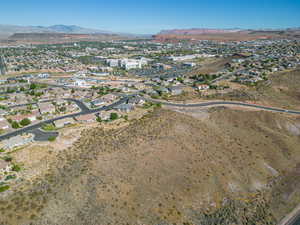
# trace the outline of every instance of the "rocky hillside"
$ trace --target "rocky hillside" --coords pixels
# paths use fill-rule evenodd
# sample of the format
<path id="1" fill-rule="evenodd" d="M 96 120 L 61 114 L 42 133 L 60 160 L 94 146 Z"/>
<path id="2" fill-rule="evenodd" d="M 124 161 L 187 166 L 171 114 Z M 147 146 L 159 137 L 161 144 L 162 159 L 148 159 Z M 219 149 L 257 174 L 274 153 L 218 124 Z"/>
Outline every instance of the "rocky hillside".
<path id="1" fill-rule="evenodd" d="M 155 40 L 161 42 L 177 42 L 183 40 L 188 40 L 192 41 L 197 40 L 204 40 L 225 41 L 244 41 L 262 39 L 280 38 L 295 39 L 300 39 L 300 29 L 298 28 L 293 29 L 275 30 L 254 30 L 232 29 L 201 29 L 195 28 L 193 29 L 184 29 L 164 30 L 154 36 Z"/>
<path id="2" fill-rule="evenodd" d="M 203 29 L 197 28 L 193 28 L 195 29 L 182 29 L 164 30 L 159 33 L 160 34 L 169 34 L 186 35 L 191 35 L 208 34 L 218 34 L 231 33 L 240 32 L 243 30 L 237 29 L 213 29 L 201 28 Z"/>
<path id="3" fill-rule="evenodd" d="M 300 118 L 268 112 L 245 111 L 222 108 L 214 108 L 206 111 L 190 112 L 176 112 L 163 109 L 159 109 L 139 120 L 132 121 L 127 127 L 106 131 L 99 127 L 83 132 L 82 138 L 71 148 L 59 155 L 46 176 L 22 186 L 12 195 L 0 196 L 1 217 L 0 224 L 70 225 L 119 224 L 200 224 L 213 225 L 218 224 L 227 225 L 274 224 L 300 201 L 300 181 L 294 177 L 299 176 L 300 160 Z"/>

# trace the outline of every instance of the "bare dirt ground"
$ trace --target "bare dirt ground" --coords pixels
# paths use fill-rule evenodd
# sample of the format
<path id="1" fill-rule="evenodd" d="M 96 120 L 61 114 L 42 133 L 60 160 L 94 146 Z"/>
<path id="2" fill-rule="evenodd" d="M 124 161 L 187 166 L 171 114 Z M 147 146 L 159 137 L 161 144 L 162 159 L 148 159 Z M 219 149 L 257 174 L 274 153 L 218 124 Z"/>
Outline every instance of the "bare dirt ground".
<path id="1" fill-rule="evenodd" d="M 56 224 L 77 225 L 88 224 L 235 224 L 273 224 L 291 208 L 293 207 L 296 201 L 288 202 L 290 196 L 297 200 L 299 194 L 299 181 L 294 179 L 296 166 L 300 161 L 299 147 L 300 118 L 267 112 L 241 111 L 220 107 L 204 110 L 184 110 L 176 109 L 177 112 L 161 109 L 135 120 L 117 125 L 112 129 L 104 130 L 100 127 L 84 130 L 81 137 L 66 151 L 60 151 L 55 158 L 49 160 L 49 166 L 46 175 L 25 184 L 16 192 L 1 199 L 1 213 L 0 224 Z M 287 177 L 283 186 L 276 183 L 284 180 L 281 176 Z M 272 193 L 275 197 L 271 198 Z"/>

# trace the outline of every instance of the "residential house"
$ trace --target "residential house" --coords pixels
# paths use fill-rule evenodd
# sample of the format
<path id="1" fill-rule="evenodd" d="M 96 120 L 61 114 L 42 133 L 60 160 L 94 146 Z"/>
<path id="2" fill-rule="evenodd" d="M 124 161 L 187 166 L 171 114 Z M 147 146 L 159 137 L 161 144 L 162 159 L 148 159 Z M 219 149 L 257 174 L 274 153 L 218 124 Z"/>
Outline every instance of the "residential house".
<path id="1" fill-rule="evenodd" d="M 103 111 L 99 113 L 98 116 L 102 121 L 109 120 L 110 119 L 110 115 L 111 113 L 107 111 Z"/>
<path id="2" fill-rule="evenodd" d="M 85 123 L 94 122 L 96 120 L 96 116 L 93 114 L 88 114 L 86 115 L 81 115 L 76 117 L 75 119 L 79 122 L 87 122 Z"/>
<path id="3" fill-rule="evenodd" d="M 65 118 L 63 119 L 62 119 L 54 121 L 55 126 L 58 128 L 62 128 L 67 125 L 73 124 L 74 123 L 74 119 L 72 118 Z"/>
<path id="4" fill-rule="evenodd" d="M 118 96 L 117 96 L 113 94 L 108 94 L 103 96 L 100 98 L 106 102 L 111 102 L 117 99 Z"/>
<path id="5" fill-rule="evenodd" d="M 18 122 L 22 121 L 22 120 L 27 118 L 32 122 L 36 121 L 38 116 L 40 115 L 38 111 L 35 111 L 29 114 L 20 114 L 12 116 L 10 116 L 10 119 L 14 120 L 12 121 L 16 121 Z"/>
<path id="6" fill-rule="evenodd" d="M 122 87 L 121 91 L 122 89 L 122 92 L 129 92 L 133 91 L 133 90 L 127 87 Z"/>
<path id="7" fill-rule="evenodd" d="M 209 89 L 209 85 L 204 84 L 200 84 L 196 86 L 199 91 L 209 90 L 207 89 Z"/>
<path id="8" fill-rule="evenodd" d="M 187 62 L 183 64 L 184 66 L 189 67 L 195 67 L 196 65 L 196 63 L 191 62 Z"/>
<path id="9" fill-rule="evenodd" d="M 143 98 L 139 97 L 133 97 L 132 99 L 131 97 L 128 101 L 128 104 L 138 105 L 142 105 L 145 104 L 145 100 Z"/>
<path id="10" fill-rule="evenodd" d="M 94 107 L 99 107 L 97 106 L 105 105 L 107 102 L 101 98 L 102 99 L 96 99 L 92 101 L 91 100 L 91 105 Z"/>
<path id="11" fill-rule="evenodd" d="M 183 93 L 183 88 L 180 86 L 173 86 L 169 88 L 171 94 L 174 95 L 179 95 Z"/>
<path id="12" fill-rule="evenodd" d="M 162 94 L 166 94 L 170 92 L 169 91 L 167 88 L 163 87 L 158 87 L 157 89 L 158 93 Z"/>
<path id="13" fill-rule="evenodd" d="M 40 78 L 45 79 L 50 77 L 50 74 L 46 73 L 41 73 L 37 75 L 39 79 Z"/>
<path id="14" fill-rule="evenodd" d="M 147 94 L 151 96 L 152 96 L 156 95 L 157 97 L 158 93 L 158 92 L 152 89 L 146 89 L 145 92 Z"/>
<path id="15" fill-rule="evenodd" d="M 146 88 L 145 84 L 141 83 L 135 83 L 134 86 L 136 89 L 141 90 Z"/>
<path id="16" fill-rule="evenodd" d="M 106 62 L 110 67 L 115 67 L 119 66 L 119 60 L 117 59 L 107 59 Z"/>
<path id="17" fill-rule="evenodd" d="M 76 79 L 74 82 L 74 86 L 85 87 L 87 86 L 87 82 L 84 80 L 80 79 Z"/>
<path id="18" fill-rule="evenodd" d="M 55 101 L 56 105 L 61 106 L 62 105 L 66 105 L 67 102 L 63 99 L 59 99 Z"/>
<path id="19" fill-rule="evenodd" d="M 54 105 L 50 102 L 46 102 L 42 103 L 38 103 L 38 104 L 40 111 L 41 114 L 48 114 L 55 113 L 56 110 Z"/>
<path id="20" fill-rule="evenodd" d="M 114 109 L 116 109 L 118 111 L 128 113 L 132 111 L 133 109 L 134 111 L 134 105 L 132 104 L 120 104 L 122 105 L 115 106 Z"/>

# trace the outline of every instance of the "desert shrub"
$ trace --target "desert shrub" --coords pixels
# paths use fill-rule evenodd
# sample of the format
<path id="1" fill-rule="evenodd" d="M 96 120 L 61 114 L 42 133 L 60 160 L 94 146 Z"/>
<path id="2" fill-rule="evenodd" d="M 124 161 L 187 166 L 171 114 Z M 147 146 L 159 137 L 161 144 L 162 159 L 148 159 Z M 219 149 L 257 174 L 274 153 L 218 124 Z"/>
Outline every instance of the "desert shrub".
<path id="1" fill-rule="evenodd" d="M 26 126 L 30 124 L 31 122 L 28 118 L 24 118 L 24 119 L 20 121 L 20 123 L 22 126 Z"/>
<path id="2" fill-rule="evenodd" d="M 19 165 L 15 164 L 12 166 L 12 171 L 18 172 L 22 169 L 21 168 Z"/>
<path id="3" fill-rule="evenodd" d="M 42 126 L 42 129 L 46 131 L 52 131 L 56 129 L 54 125 L 52 124 L 46 124 Z"/>
<path id="4" fill-rule="evenodd" d="M 5 191 L 9 189 L 10 187 L 7 185 L 3 185 L 5 186 L 0 186 L 0 193 Z"/>
<path id="5" fill-rule="evenodd" d="M 12 127 L 12 128 L 16 129 L 20 128 L 20 124 L 19 126 L 18 122 L 14 121 L 11 123 Z"/>
<path id="6" fill-rule="evenodd" d="M 117 113 L 111 113 L 110 115 L 110 119 L 113 120 L 119 119 L 117 118 L 119 117 Z"/>
<path id="7" fill-rule="evenodd" d="M 11 162 L 13 158 L 11 156 L 7 155 L 2 158 L 7 162 Z"/>
<path id="8" fill-rule="evenodd" d="M 56 140 L 56 137 L 54 136 L 52 136 L 48 138 L 49 139 L 47 140 L 52 142 Z"/>

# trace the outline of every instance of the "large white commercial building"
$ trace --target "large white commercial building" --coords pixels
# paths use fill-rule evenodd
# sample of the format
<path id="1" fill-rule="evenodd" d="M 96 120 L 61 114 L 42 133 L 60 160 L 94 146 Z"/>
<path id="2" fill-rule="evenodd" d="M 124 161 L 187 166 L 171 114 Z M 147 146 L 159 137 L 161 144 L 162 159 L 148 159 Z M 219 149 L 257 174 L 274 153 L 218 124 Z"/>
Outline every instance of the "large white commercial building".
<path id="1" fill-rule="evenodd" d="M 106 60 L 107 64 L 111 67 L 120 67 L 127 70 L 134 69 L 141 69 L 143 66 L 148 64 L 148 60 L 146 58 L 136 59 L 129 59 L 125 58 L 123 59 L 108 59 Z"/>

